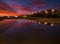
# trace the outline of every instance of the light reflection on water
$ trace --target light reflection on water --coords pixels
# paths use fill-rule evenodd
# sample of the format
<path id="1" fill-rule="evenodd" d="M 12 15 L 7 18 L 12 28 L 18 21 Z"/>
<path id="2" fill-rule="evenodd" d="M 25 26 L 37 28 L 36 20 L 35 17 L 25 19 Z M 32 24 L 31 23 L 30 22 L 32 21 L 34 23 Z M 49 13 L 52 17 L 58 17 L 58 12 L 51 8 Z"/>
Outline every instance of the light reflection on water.
<path id="1" fill-rule="evenodd" d="M 45 22 L 36 21 L 32 20 L 28 20 L 32 23 L 42 24 L 47 25 L 54 26 L 55 23 Z"/>
<path id="2" fill-rule="evenodd" d="M 5 41 L 8 41 L 10 43 L 11 42 L 12 43 L 13 42 L 17 44 L 18 41 L 19 43 L 23 42 L 21 43 L 25 42 L 25 44 L 30 44 L 29 43 L 30 42 L 32 44 L 32 40 L 33 42 L 33 44 L 37 43 L 35 44 L 40 43 L 42 42 L 42 44 L 45 44 L 46 43 L 47 44 L 51 43 L 49 44 L 57 43 L 53 41 L 58 41 L 58 39 L 60 36 L 59 37 L 60 33 L 60 24 L 58 23 L 51 22 L 47 22 L 43 21 L 44 22 L 34 20 L 20 19 L 9 19 L 7 20 L 1 21 L 0 24 L 0 38 Z M 28 43 L 26 42 L 28 41 Z M 0 39 L 0 41 L 1 41 L 1 40 Z M 3 42 L 3 41 L 2 40 L 2 42 Z M 44 42 L 45 43 L 43 43 L 43 42 Z"/>

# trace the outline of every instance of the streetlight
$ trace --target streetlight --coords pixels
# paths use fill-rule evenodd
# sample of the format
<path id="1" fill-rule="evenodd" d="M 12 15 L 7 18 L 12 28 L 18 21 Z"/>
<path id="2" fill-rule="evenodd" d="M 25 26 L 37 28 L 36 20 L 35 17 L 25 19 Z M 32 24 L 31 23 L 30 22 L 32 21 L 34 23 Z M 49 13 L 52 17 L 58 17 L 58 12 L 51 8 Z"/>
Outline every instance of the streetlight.
<path id="1" fill-rule="evenodd" d="M 45 13 L 48 14 L 48 12 L 49 11 L 45 10 Z"/>
<path id="2" fill-rule="evenodd" d="M 53 9 L 50 11 L 54 12 L 56 10 Z"/>
<path id="3" fill-rule="evenodd" d="M 51 12 L 52 14 L 56 13 L 54 11 L 56 10 L 52 9 Z"/>

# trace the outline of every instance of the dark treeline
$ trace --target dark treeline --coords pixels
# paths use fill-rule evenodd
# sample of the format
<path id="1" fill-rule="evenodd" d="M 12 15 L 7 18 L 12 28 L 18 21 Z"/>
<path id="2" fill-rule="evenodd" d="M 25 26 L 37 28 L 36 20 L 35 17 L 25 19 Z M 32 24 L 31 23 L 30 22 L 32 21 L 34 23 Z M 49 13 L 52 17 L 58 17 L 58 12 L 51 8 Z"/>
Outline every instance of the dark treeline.
<path id="1" fill-rule="evenodd" d="M 0 17 L 0 21 L 6 19 L 29 19 L 42 18 L 60 18 L 60 10 L 50 9 L 51 10 L 47 10 L 38 12 L 34 12 L 31 14 L 20 16 L 6 16 Z"/>
<path id="2" fill-rule="evenodd" d="M 28 15 L 28 17 L 35 17 L 46 18 L 60 18 L 60 11 L 58 10 L 54 10 L 50 9 L 50 10 L 43 11 L 35 13 Z"/>

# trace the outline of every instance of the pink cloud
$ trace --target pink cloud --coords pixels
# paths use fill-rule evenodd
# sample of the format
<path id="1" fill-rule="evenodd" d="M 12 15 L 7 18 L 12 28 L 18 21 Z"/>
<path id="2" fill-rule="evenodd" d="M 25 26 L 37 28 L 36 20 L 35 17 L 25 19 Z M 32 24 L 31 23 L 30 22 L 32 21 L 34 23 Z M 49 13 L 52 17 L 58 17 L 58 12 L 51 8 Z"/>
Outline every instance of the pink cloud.
<path id="1" fill-rule="evenodd" d="M 29 8 L 35 8 L 33 7 L 40 8 L 47 8 L 45 6 L 46 2 L 41 1 L 37 0 L 32 0 L 32 2 L 29 6 Z"/>

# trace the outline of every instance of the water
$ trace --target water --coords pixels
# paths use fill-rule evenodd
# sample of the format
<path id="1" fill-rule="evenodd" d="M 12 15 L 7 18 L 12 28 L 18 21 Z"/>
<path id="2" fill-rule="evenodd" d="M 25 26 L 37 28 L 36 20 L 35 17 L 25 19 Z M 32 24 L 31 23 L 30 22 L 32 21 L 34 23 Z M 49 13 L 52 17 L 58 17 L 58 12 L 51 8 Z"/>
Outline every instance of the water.
<path id="1" fill-rule="evenodd" d="M 35 20 L 21 19 L 5 19 L 7 20 L 0 21 L 0 44 L 58 44 L 60 39 L 60 23 L 57 23 L 55 19 L 55 22 L 49 22 L 47 19 L 45 22 L 44 18 L 42 22 L 42 20 L 36 20 L 35 18 Z M 60 20 L 56 20 L 59 22 Z"/>

